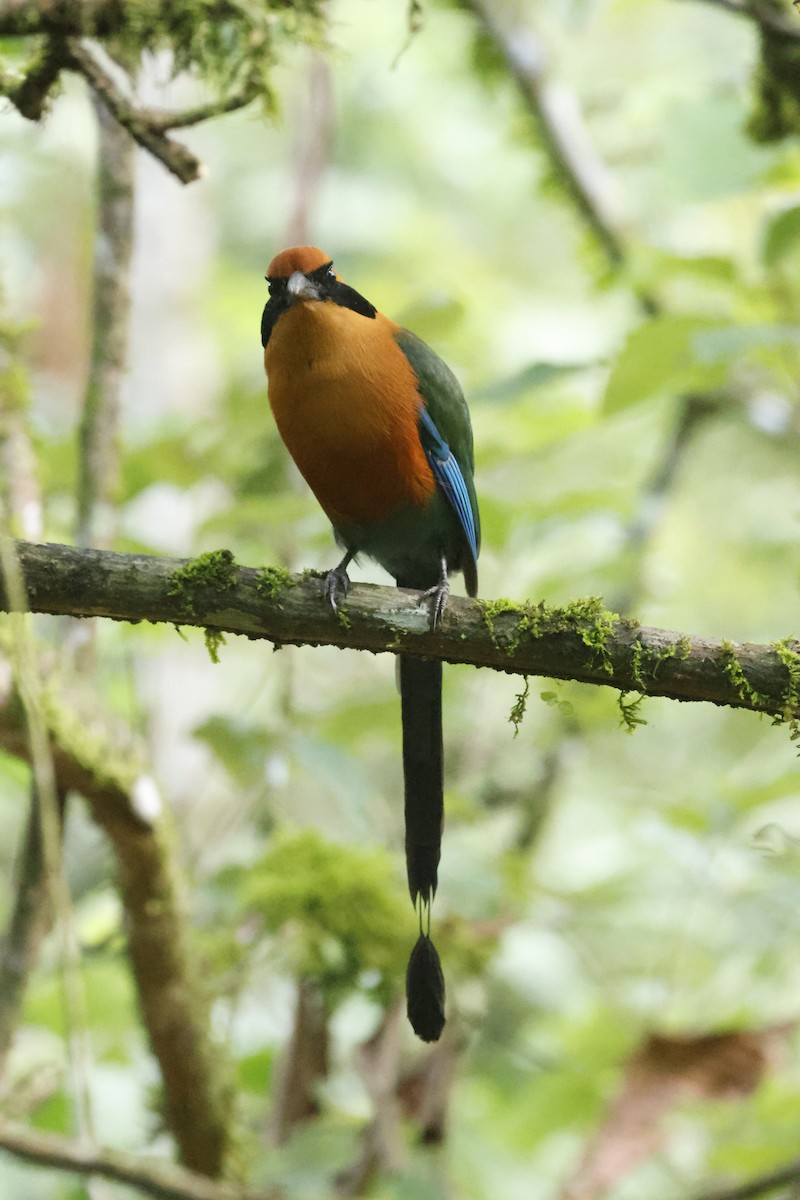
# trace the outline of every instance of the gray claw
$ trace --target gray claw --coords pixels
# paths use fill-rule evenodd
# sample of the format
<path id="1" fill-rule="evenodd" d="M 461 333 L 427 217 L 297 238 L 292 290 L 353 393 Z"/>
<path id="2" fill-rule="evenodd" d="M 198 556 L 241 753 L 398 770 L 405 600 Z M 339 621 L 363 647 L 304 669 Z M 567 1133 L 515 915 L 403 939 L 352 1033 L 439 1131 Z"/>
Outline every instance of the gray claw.
<path id="1" fill-rule="evenodd" d="M 350 580 L 346 570 L 340 566 L 329 571 L 325 577 L 324 588 L 324 595 L 335 615 L 338 611 L 338 606 L 346 597 L 350 588 Z"/>
<path id="2" fill-rule="evenodd" d="M 445 576 L 438 584 L 426 590 L 422 595 L 422 601 L 430 600 L 430 629 L 435 632 L 439 628 L 442 616 L 445 610 L 450 593 L 449 581 Z"/>

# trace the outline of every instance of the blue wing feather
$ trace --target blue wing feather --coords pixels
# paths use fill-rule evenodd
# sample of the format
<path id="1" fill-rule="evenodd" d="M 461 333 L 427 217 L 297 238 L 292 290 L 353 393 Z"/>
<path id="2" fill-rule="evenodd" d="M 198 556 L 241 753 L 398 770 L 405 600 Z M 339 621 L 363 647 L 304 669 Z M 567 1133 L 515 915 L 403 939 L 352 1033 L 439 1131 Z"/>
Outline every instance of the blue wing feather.
<path id="1" fill-rule="evenodd" d="M 476 522 L 468 490 L 460 467 L 448 444 L 441 436 L 424 403 L 420 408 L 419 423 L 423 434 L 421 441 L 435 478 L 441 488 L 458 518 L 464 532 L 474 563 L 477 563 L 478 552 Z"/>
<path id="2" fill-rule="evenodd" d="M 447 366 L 424 341 L 406 329 L 399 328 L 394 333 L 395 341 L 408 360 L 416 376 L 418 391 L 422 402 L 418 411 L 418 428 L 420 440 L 440 491 L 457 520 L 463 537 L 463 558 L 460 564 L 468 595 L 477 595 L 477 559 L 481 542 L 479 513 L 472 475 L 474 468 L 472 433 L 468 410 L 458 381 Z"/>

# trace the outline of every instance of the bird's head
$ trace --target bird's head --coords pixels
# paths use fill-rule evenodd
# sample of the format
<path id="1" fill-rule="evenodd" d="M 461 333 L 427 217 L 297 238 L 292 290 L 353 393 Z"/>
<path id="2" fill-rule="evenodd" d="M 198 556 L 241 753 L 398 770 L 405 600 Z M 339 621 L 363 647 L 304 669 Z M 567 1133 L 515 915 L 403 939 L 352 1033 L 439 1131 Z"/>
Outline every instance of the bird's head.
<path id="1" fill-rule="evenodd" d="M 262 343 L 265 347 L 276 322 L 285 311 L 301 302 L 328 302 L 347 308 L 366 318 L 375 318 L 376 308 L 338 277 L 331 260 L 321 249 L 311 246 L 285 248 L 272 259 L 266 273 L 270 297 L 264 310 L 262 321 Z"/>
<path id="2" fill-rule="evenodd" d="M 266 273 L 271 298 L 284 298 L 287 307 L 301 300 L 324 300 L 325 287 L 337 279 L 332 260 L 317 247 L 309 246 L 299 246 L 283 250 L 273 258 Z"/>

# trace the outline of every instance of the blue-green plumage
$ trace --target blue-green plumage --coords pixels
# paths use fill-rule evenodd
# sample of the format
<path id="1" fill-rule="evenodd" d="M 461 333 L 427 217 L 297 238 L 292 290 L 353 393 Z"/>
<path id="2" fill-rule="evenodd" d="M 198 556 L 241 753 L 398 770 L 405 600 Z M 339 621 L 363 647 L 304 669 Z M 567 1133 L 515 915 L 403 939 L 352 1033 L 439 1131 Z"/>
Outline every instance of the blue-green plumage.
<path id="1" fill-rule="evenodd" d="M 451 490 L 444 487 L 433 460 L 432 464 L 442 497 L 457 520 L 460 532 L 457 544 L 450 543 L 451 554 L 446 555 L 450 569 L 463 571 L 468 595 L 477 595 L 477 560 L 480 548 L 480 520 L 474 484 L 474 456 L 472 430 L 467 406 L 460 386 L 453 372 L 424 341 L 408 330 L 400 329 L 395 336 L 396 342 L 407 358 L 417 379 L 417 386 L 428 418 L 440 440 L 436 442 L 424 418 L 420 423 L 420 439 L 431 462 L 436 447 L 444 443 L 452 453 L 455 470 L 462 484 L 462 503 L 455 504 Z M 445 520 L 439 513 L 432 511 L 428 519 L 434 528 L 444 528 Z"/>

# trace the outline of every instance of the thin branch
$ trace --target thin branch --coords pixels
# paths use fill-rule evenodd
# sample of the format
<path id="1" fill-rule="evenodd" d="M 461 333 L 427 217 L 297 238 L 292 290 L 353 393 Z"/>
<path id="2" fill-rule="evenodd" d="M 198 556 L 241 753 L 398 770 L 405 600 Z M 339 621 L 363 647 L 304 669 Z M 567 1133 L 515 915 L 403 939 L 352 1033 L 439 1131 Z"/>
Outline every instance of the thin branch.
<path id="1" fill-rule="evenodd" d="M 641 597 L 647 550 L 670 499 L 670 494 L 697 432 L 705 420 L 719 411 L 726 401 L 720 393 L 683 394 L 677 399 L 678 408 L 672 425 L 666 434 L 660 455 L 639 496 L 636 510 L 625 531 L 623 551 L 631 564 L 628 576 L 619 592 L 613 598 L 613 607 L 624 614 L 630 612 Z"/>
<path id="2" fill-rule="evenodd" d="M 704 2 L 712 4 L 714 7 L 718 7 L 735 14 L 744 16 L 748 16 L 749 14 L 747 5 L 736 0 L 704 0 Z"/>
<path id="3" fill-rule="evenodd" d="M 99 721 L 82 712 L 80 723 L 70 716 L 70 705 L 59 699 L 53 681 L 48 682 L 45 715 L 53 771 L 59 795 L 75 790 L 86 798 L 95 821 L 105 830 L 115 853 L 131 962 L 144 1024 L 161 1072 L 167 1121 L 185 1164 L 212 1177 L 222 1172 L 230 1146 L 230 1108 L 226 1074 L 221 1054 L 209 1035 L 209 1001 L 187 944 L 185 917 L 170 833 L 161 814 L 161 804 L 153 781 L 138 772 L 130 751 L 116 751 L 96 735 Z M 0 690 L 0 748 L 30 763 L 31 749 L 15 692 Z"/>
<path id="4" fill-rule="evenodd" d="M 177 112 L 167 112 L 134 105 L 120 89 L 113 78 L 102 66 L 89 47 L 76 38 L 66 40 L 65 65 L 83 75 L 98 99 L 114 119 L 141 146 L 157 158 L 183 183 L 189 183 L 205 175 L 205 168 L 198 158 L 183 144 L 175 141 L 167 135 L 167 130 L 192 126 L 209 119 L 238 110 L 253 102 L 259 91 L 259 86 L 252 76 L 234 93 L 218 100 Z"/>
<path id="5" fill-rule="evenodd" d="M 96 806 L 92 806 L 93 818 L 110 833 L 117 861 L 121 894 L 126 914 L 127 939 L 143 1018 L 153 1052 L 158 1060 L 163 1082 L 166 1123 L 179 1145 L 181 1161 L 188 1167 L 215 1178 L 224 1172 L 230 1151 L 230 1096 L 224 1059 L 210 1036 L 210 995 L 190 954 L 187 939 L 185 909 L 171 839 L 163 821 L 153 830 L 139 828 L 137 835 L 117 836 Z"/>
<path id="6" fill-rule="evenodd" d="M 708 1191 L 694 1195 L 690 1200 L 751 1200 L 775 1191 L 788 1185 L 800 1181 L 800 1160 L 797 1159 L 785 1166 L 752 1179 L 742 1184 L 727 1189 Z"/>
<path id="7" fill-rule="evenodd" d="M 237 91 L 219 99 L 179 111 L 165 111 L 148 108 L 140 108 L 138 112 L 142 120 L 149 124 L 154 131 L 162 132 L 179 128 L 187 128 L 211 119 L 234 112 L 254 102 L 261 92 L 261 86 L 255 79 L 249 79 Z"/>
<path id="8" fill-rule="evenodd" d="M 42 820 L 41 807 L 36 790 L 32 784 L 29 814 L 16 871 L 13 907 L 6 933 L 0 946 L 0 1076 L 4 1073 L 8 1056 L 21 1014 L 28 978 L 38 959 L 42 942 L 52 927 L 54 915 L 50 883 L 45 867 L 45 858 L 42 840 Z M 59 798 L 63 810 L 63 794 Z"/>
<path id="9" fill-rule="evenodd" d="M 0 510 L 5 509 L 8 515 L 7 528 L 28 538 L 42 536 L 42 507 L 37 475 L 37 465 L 26 423 L 24 411 L 4 406 L 2 379 L 0 379 Z"/>
<path id="10" fill-rule="evenodd" d="M 705 3 L 753 21 L 763 31 L 775 37 L 791 42 L 800 41 L 800 21 L 792 18 L 792 14 L 783 15 L 778 8 L 767 0 L 759 2 L 755 0 L 701 0 Z"/>
<path id="11" fill-rule="evenodd" d="M 179 111 L 167 111 L 135 105 L 123 92 L 86 43 L 80 40 L 80 34 L 109 35 L 113 27 L 123 28 L 124 20 L 112 18 L 119 5 L 98 5 L 98 28 L 93 30 L 91 17 L 70 23 L 70 13 L 65 5 L 42 3 L 42 8 L 50 11 L 50 18 L 42 14 L 43 27 L 36 32 L 50 31 L 43 53 L 19 76 L 0 71 L 0 93 L 13 103 L 22 116 L 35 121 L 41 120 L 53 87 L 64 70 L 72 70 L 84 76 L 96 97 L 116 123 L 135 141 L 159 160 L 185 184 L 202 176 L 205 170 L 199 159 L 184 145 L 166 136 L 169 130 L 193 126 L 207 120 L 236 111 L 252 103 L 264 89 L 252 71 L 238 90 L 219 99 Z M 0 1 L 0 37 L 4 36 L 4 28 L 17 33 L 12 4 Z M 18 5 L 27 12 L 30 5 Z M 221 5 L 222 13 L 229 6 Z"/>
<path id="12" fill-rule="evenodd" d="M 24 326 L 15 326 L 3 320 L 0 324 L 0 519 L 4 533 L 34 538 L 42 534 L 42 506 L 36 458 L 29 431 L 29 402 L 30 386 L 28 373 L 23 363 L 21 347 L 26 331 Z"/>
<path id="13" fill-rule="evenodd" d="M 317 198 L 332 155 L 335 137 L 335 107 L 330 65 L 318 52 L 311 57 L 307 74 L 308 94 L 299 119 L 295 139 L 293 174 L 293 195 L 285 240 L 287 245 L 304 244 L 310 240 L 310 213 Z"/>
<path id="14" fill-rule="evenodd" d="M 278 1187 L 256 1192 L 221 1183 L 216 1183 L 201 1174 L 155 1160 L 75 1142 L 61 1136 L 32 1130 L 16 1124 L 0 1122 L 0 1149 L 37 1166 L 53 1168 L 85 1175 L 94 1175 L 129 1186 L 160 1200 L 278 1200 L 282 1193 Z"/>
<path id="15" fill-rule="evenodd" d="M 54 895 L 50 876 L 45 833 L 47 813 L 42 811 L 42 799 L 32 776 L 30 787 L 30 806 L 25 832 L 15 871 L 12 910 L 0 950 L 0 1076 L 4 1073 L 8 1057 L 20 1018 L 28 979 L 38 959 L 41 946 L 55 919 Z M 15 532 L 37 537 L 41 530 L 41 501 L 36 461 L 27 426 L 29 388 L 27 374 L 17 357 L 18 345 L 24 331 L 5 328 L 0 337 L 0 465 L 4 482 L 0 487 L 0 516 L 6 533 Z M 63 819 L 64 793 L 57 793 L 58 820 L 52 821 L 59 845 L 49 848 L 57 854 L 60 850 L 60 826 Z M 15 585 L 25 599 L 21 576 L 18 572 Z M 4 536 L 1 556 L 11 550 Z M 12 556 L 8 559 L 13 575 L 15 561 Z"/>
<path id="16" fill-rule="evenodd" d="M 405 1022 L 405 999 L 398 997 L 385 1010 L 382 1021 L 373 1035 L 359 1046 L 356 1063 L 372 1105 L 372 1119 L 362 1129 L 359 1149 L 355 1159 L 338 1171 L 334 1180 L 337 1196 L 352 1197 L 368 1194 L 376 1178 L 396 1176 L 406 1164 L 406 1154 L 400 1127 L 400 1108 L 397 1095 Z"/>
<path id="17" fill-rule="evenodd" d="M 67 65 L 84 76 L 98 98 L 117 122 L 126 129 L 132 138 L 161 162 L 184 183 L 192 182 L 204 173 L 204 169 L 198 158 L 183 144 L 176 142 L 150 123 L 145 115 L 123 94 L 110 74 L 103 68 L 90 50 L 77 39 L 71 37 L 66 44 Z"/>
<path id="18" fill-rule="evenodd" d="M 532 117 L 544 150 L 551 162 L 558 178 L 600 246 L 612 267 L 618 268 L 627 257 L 608 195 L 608 171 L 586 136 L 577 112 L 573 106 L 567 109 L 563 95 L 548 82 L 545 49 L 530 27 L 498 16 L 496 4 L 491 0 L 466 0 L 467 7 L 474 13 L 483 31 L 501 55 Z"/>
<path id="19" fill-rule="evenodd" d="M 423 1143 L 427 1145 L 444 1144 L 447 1134 L 449 1112 L 458 1064 L 467 1044 L 467 1040 L 463 1033 L 451 1031 L 432 1047 L 399 1078 L 396 1091 L 405 1115 L 419 1126 Z"/>
<path id="20" fill-rule="evenodd" d="M 228 551 L 219 551 L 192 561 L 22 543 L 17 544 L 32 611 L 79 616 L 103 616 L 127 622 L 164 622 L 266 639 L 278 644 L 324 644 L 376 652 L 408 653 L 516 673 L 568 679 L 679 700 L 703 701 L 790 717 L 800 709 L 800 646 L 789 638 L 769 645 L 704 638 L 643 626 L 607 613 L 598 599 L 581 600 L 562 608 L 549 609 L 542 603 L 481 602 L 451 597 L 440 628 L 431 631 L 427 607 L 420 605 L 418 593 L 391 588 L 354 584 L 337 620 L 323 601 L 321 580 L 275 571 L 238 567 Z M 9 608 L 9 599 L 0 592 L 0 610 Z"/>
<path id="21" fill-rule="evenodd" d="M 59 78 L 64 65 L 64 46 L 63 39 L 57 36 L 47 39 L 43 51 L 35 60 L 27 65 L 21 77 L 3 73 L 0 83 L 0 90 L 14 105 L 22 116 L 31 121 L 40 121 L 44 115 L 53 88 Z"/>
<path id="22" fill-rule="evenodd" d="M 295 1013 L 292 1034 L 277 1079 L 275 1102 L 270 1116 L 268 1133 L 272 1142 L 279 1146 L 286 1143 L 298 1126 L 318 1116 L 320 1112 L 319 1092 L 329 1072 L 329 1059 L 330 1015 L 321 986 L 317 980 L 302 977 L 297 984 Z"/>
<path id="23" fill-rule="evenodd" d="M 134 150 L 132 140 L 103 104 L 95 100 L 99 139 L 97 171 L 98 206 L 94 253 L 92 317 L 93 340 L 91 362 L 79 432 L 78 511 L 76 538 L 78 545 L 108 546 L 112 540 L 120 472 L 119 434 L 122 384 L 126 367 L 130 302 L 129 278 L 133 228 L 134 185 Z"/>
<path id="24" fill-rule="evenodd" d="M 41 875 L 52 911 L 58 916 L 56 926 L 60 941 L 59 967 L 71 1085 L 71 1110 L 78 1131 L 82 1136 L 91 1133 L 91 1100 L 88 1079 L 88 1055 L 78 943 L 75 934 L 70 886 L 64 869 L 62 829 L 64 789 L 58 783 L 46 714 L 44 679 L 27 606 L 27 593 L 22 570 L 13 542 L 4 533 L 0 538 L 0 564 L 8 590 L 20 609 L 9 619 L 10 651 L 14 695 L 19 702 L 20 731 L 24 747 L 23 755 L 31 766 L 31 787 L 37 809 L 38 821 L 35 834 L 41 851 Z"/>

